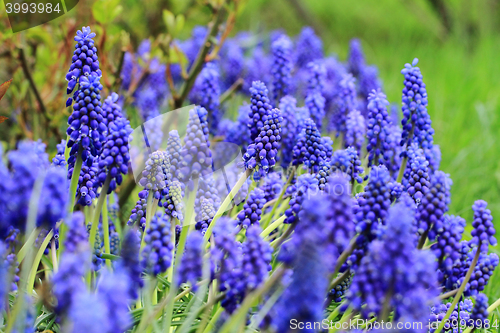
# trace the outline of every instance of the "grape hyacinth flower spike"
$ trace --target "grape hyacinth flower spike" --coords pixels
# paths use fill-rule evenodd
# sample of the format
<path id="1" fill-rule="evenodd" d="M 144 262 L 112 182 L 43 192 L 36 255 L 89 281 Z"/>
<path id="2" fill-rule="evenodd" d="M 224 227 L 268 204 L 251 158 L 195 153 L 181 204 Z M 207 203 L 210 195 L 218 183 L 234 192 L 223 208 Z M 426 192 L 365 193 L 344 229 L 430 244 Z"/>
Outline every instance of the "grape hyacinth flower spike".
<path id="1" fill-rule="evenodd" d="M 377 165 L 384 160 L 384 156 L 386 156 L 386 152 L 390 149 L 388 140 L 389 134 L 389 126 L 391 122 L 388 114 L 387 107 L 389 104 L 384 93 L 380 90 L 376 91 L 374 90 L 368 94 L 368 103 L 367 107 L 368 111 L 367 130 L 367 151 L 369 155 L 369 166 L 373 165 Z"/>
<path id="2" fill-rule="evenodd" d="M 498 243 L 494 235 L 496 232 L 492 221 L 493 219 L 490 210 L 486 208 L 487 206 L 487 202 L 483 200 L 477 200 L 474 204 L 472 208 L 474 212 L 474 220 L 472 223 L 473 228 L 474 228 L 471 232 L 472 242 L 477 245 L 482 253 L 487 253 L 489 244 L 490 245 L 494 246 Z"/>
<path id="3" fill-rule="evenodd" d="M 107 177 L 110 177 L 110 184 L 108 188 L 107 194 L 109 194 L 116 189 L 117 185 L 120 185 L 122 181 L 122 174 L 125 175 L 128 173 L 128 164 L 130 160 L 129 147 L 128 142 L 132 129 L 130 128 L 129 121 L 124 118 L 117 119 L 109 125 L 108 134 L 105 144 L 98 163 L 99 169 L 98 179 L 101 184 L 105 183 Z"/>
<path id="4" fill-rule="evenodd" d="M 202 260 L 203 252 L 202 250 L 203 238 L 201 234 L 197 232 L 193 232 L 188 235 L 186 240 L 185 251 L 178 271 L 180 283 L 189 283 L 196 292 L 197 287 L 196 283 L 202 276 Z"/>
<path id="5" fill-rule="evenodd" d="M 192 178 L 194 179 L 199 177 L 207 175 L 213 172 L 213 166 L 212 153 L 210 149 L 209 133 L 207 116 L 208 114 L 206 109 L 200 106 L 196 106 L 189 111 L 189 119 L 187 127 L 185 139 L 184 138 L 185 144 L 180 153 L 182 157 L 181 162 L 181 167 L 177 173 L 179 180 L 185 182 Z"/>
<path id="6" fill-rule="evenodd" d="M 261 174 L 266 174 L 275 165 L 277 153 L 280 146 L 281 136 L 281 123 L 282 119 L 280 110 L 276 109 L 273 109 L 262 127 L 258 136 L 253 143 L 249 145 L 246 152 L 243 157 L 246 169 L 254 169 L 258 167 Z"/>
<path id="7" fill-rule="evenodd" d="M 321 135 L 316 126 L 315 122 L 310 118 L 306 120 L 306 121 L 293 149 L 293 157 L 292 164 L 296 166 L 303 164 L 313 172 L 317 172 L 320 163 L 326 159 L 326 149 L 323 147 Z"/>
<path id="8" fill-rule="evenodd" d="M 99 77 L 102 75 L 100 70 L 96 47 L 93 38 L 97 35 L 91 31 L 90 27 L 83 27 L 82 30 L 78 30 L 77 35 L 73 38 L 76 42 L 75 49 L 72 58 L 72 63 L 66 75 L 66 80 L 68 81 L 67 94 L 70 94 L 79 82 L 81 77 L 84 76 L 94 75 Z M 69 99 L 66 105 L 68 107 L 71 103 L 71 99 Z"/>
<path id="9" fill-rule="evenodd" d="M 139 182 L 140 185 L 149 190 L 155 193 L 161 190 L 166 187 L 166 177 L 165 170 L 169 164 L 168 157 L 166 153 L 162 151 L 157 151 L 152 153 L 146 163 L 145 168 L 142 173 L 142 177 Z"/>
<path id="10" fill-rule="evenodd" d="M 271 47 L 273 56 L 272 74 L 273 76 L 273 97 L 274 101 L 278 102 L 280 98 L 286 95 L 290 92 L 292 64 L 292 48 L 293 46 L 291 40 L 286 35 L 282 35 L 279 39 L 273 42 Z"/>
<path id="11" fill-rule="evenodd" d="M 260 131 L 272 109 L 268 95 L 268 90 L 266 86 L 263 82 L 259 81 L 254 81 L 250 89 L 251 99 L 250 111 L 249 115 L 248 126 L 250 130 L 250 140 L 253 142 L 259 135 Z"/>
<path id="12" fill-rule="evenodd" d="M 322 92 L 326 75 L 326 69 L 321 61 L 314 61 L 307 65 L 309 72 L 308 87 L 306 96 L 305 100 L 305 104 L 309 111 L 311 117 L 314 121 L 318 129 L 321 130 L 323 119 L 325 115 L 325 105 L 326 101 L 322 94 Z"/>
<path id="13" fill-rule="evenodd" d="M 104 88 L 100 82 L 100 78 L 94 75 L 80 78 L 80 83 L 79 90 L 75 91 L 74 96 L 75 101 L 72 114 L 68 117 L 68 125 L 67 134 L 69 135 L 67 147 L 71 149 L 68 164 L 73 165 L 76 160 L 76 155 L 80 145 L 83 150 L 82 159 L 85 161 L 89 153 L 96 157 L 102 146 L 101 135 L 106 131 L 101 104 L 101 98 L 100 91 Z"/>
<path id="14" fill-rule="evenodd" d="M 292 160 L 293 148 L 296 140 L 297 132 L 296 106 L 297 102 L 295 98 L 289 95 L 282 97 L 279 104 L 279 109 L 281 110 L 283 119 L 282 128 L 282 143 L 281 164 L 284 168 L 288 166 Z"/>
<path id="15" fill-rule="evenodd" d="M 432 148 L 434 131 L 431 126 L 431 122 L 430 117 L 427 111 L 427 104 L 428 104 L 426 87 L 419 67 L 415 66 L 419 63 L 416 57 L 411 64 L 405 64 L 405 68 L 401 72 L 404 76 L 404 86 L 402 96 L 402 106 L 403 118 L 401 122 L 403 128 L 400 145 L 408 147 L 415 139 L 419 145 L 425 151 Z M 401 180 L 402 174 L 406 167 L 407 158 L 404 150 L 403 152 L 404 158 L 400 171 L 399 180 Z"/>
<path id="16" fill-rule="evenodd" d="M 146 235 L 144 239 L 146 244 L 142 251 L 143 266 L 149 274 L 155 276 L 165 271 L 170 267 L 172 259 L 171 254 L 174 245 L 171 242 L 171 234 L 169 217 L 161 212 L 157 212 L 152 218 L 150 228 L 146 230 Z"/>
<path id="17" fill-rule="evenodd" d="M 255 188 L 249 195 L 249 197 L 245 203 L 241 212 L 237 215 L 238 222 L 243 228 L 247 228 L 251 225 L 255 224 L 259 224 L 261 217 L 263 207 L 266 201 L 265 198 L 265 194 L 263 190 L 259 188 Z"/>

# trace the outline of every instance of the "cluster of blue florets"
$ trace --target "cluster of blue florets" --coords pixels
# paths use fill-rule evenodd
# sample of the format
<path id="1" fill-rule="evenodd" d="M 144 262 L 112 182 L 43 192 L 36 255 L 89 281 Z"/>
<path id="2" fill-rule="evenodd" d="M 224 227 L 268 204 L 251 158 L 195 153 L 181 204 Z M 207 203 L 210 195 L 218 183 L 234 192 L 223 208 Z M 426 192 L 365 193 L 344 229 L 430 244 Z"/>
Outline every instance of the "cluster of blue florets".
<path id="1" fill-rule="evenodd" d="M 267 173 L 276 163 L 277 152 L 280 146 L 281 136 L 281 124 L 282 118 L 279 110 L 274 108 L 268 116 L 260 130 L 260 133 L 253 143 L 249 145 L 246 152 L 243 157 L 247 169 L 254 169 L 258 166 L 261 173 Z"/>
<path id="2" fill-rule="evenodd" d="M 265 196 L 265 192 L 259 188 L 255 188 L 250 194 L 243 207 L 243 209 L 238 215 L 238 220 L 242 227 L 247 228 L 251 225 L 255 224 L 259 224 L 262 211 L 263 207 L 266 202 Z"/>
<path id="3" fill-rule="evenodd" d="M 266 86 L 263 82 L 259 81 L 253 81 L 250 90 L 251 98 L 250 96 L 251 105 L 250 107 L 251 111 L 249 114 L 250 120 L 249 118 L 248 126 L 250 130 L 250 139 L 253 141 L 259 136 L 260 130 L 264 124 L 272 108 L 270 101 L 268 97 L 268 90 Z"/>
<path id="4" fill-rule="evenodd" d="M 172 257 L 171 252 L 174 246 L 171 241 L 170 223 L 168 216 L 159 212 L 152 217 L 149 229 L 145 231 L 146 233 L 144 239 L 146 244 L 141 254 L 143 258 L 142 261 L 143 266 L 149 274 L 156 275 L 166 271 L 170 266 L 172 262 Z"/>
<path id="5" fill-rule="evenodd" d="M 202 275 L 202 260 L 203 252 L 202 250 L 203 238 L 201 234 L 196 232 L 197 233 L 192 233 L 187 237 L 186 244 L 185 252 L 182 259 L 181 264 L 179 268 L 179 279 L 180 283 L 190 283 L 193 289 L 197 290 L 196 283 Z"/>
<path id="6" fill-rule="evenodd" d="M 90 27 L 83 27 L 82 30 L 78 30 L 74 39 L 77 43 L 75 45 L 75 50 L 72 57 L 72 63 L 66 75 L 66 80 L 68 81 L 67 94 L 70 94 L 78 83 L 79 83 L 82 76 L 94 75 L 99 77 L 102 75 L 99 64 L 97 53 L 97 49 L 94 45 L 95 43 L 93 38 L 97 35 L 91 31 Z"/>
<path id="7" fill-rule="evenodd" d="M 272 66 L 273 84 L 273 95 L 274 101 L 279 101 L 280 98 L 286 95 L 290 92 L 292 64 L 292 49 L 293 45 L 290 39 L 286 36 L 282 35 L 277 40 L 272 43 L 273 62 Z"/>
<path id="8" fill-rule="evenodd" d="M 292 164 L 296 166 L 303 164 L 314 172 L 316 172 L 321 161 L 326 160 L 326 150 L 322 144 L 321 136 L 313 120 L 309 117 L 306 121 L 293 149 L 293 159 Z"/>

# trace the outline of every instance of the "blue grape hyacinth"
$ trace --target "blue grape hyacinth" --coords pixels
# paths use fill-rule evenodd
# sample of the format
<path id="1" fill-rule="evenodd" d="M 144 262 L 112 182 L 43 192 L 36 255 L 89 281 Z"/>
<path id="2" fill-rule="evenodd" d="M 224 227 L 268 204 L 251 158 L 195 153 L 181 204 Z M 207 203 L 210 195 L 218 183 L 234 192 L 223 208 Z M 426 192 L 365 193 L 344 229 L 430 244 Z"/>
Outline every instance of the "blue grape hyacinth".
<path id="1" fill-rule="evenodd" d="M 278 332 L 289 332 L 291 318 L 304 323 L 320 322 L 323 315 L 323 306 L 325 295 L 325 291 L 328 287 L 328 263 L 330 258 L 325 233 L 326 221 L 325 214 L 327 205 L 325 195 L 309 199 L 304 202 L 305 207 L 300 216 L 301 222 L 297 225 L 296 236 L 281 249 L 278 258 L 294 268 L 290 283 L 275 306 L 275 314 L 282 314 L 274 317 L 273 323 Z M 312 285 L 317 288 L 308 288 Z"/>
<path id="2" fill-rule="evenodd" d="M 293 194 L 289 204 L 290 207 L 284 212 L 286 217 L 284 223 L 289 224 L 294 223 L 298 221 L 298 216 L 301 210 L 303 201 L 306 199 L 310 192 L 312 192 L 318 188 L 318 179 L 313 175 L 309 174 L 300 175 L 297 179 L 296 190 Z"/>
<path id="3" fill-rule="evenodd" d="M 419 67 L 415 67 L 418 63 L 418 59 L 415 58 L 411 64 L 405 64 L 405 68 L 400 72 L 404 75 L 404 85 L 402 99 L 402 106 L 403 118 L 401 122 L 403 127 L 401 146 L 409 145 L 416 139 L 420 147 L 430 149 L 432 144 L 432 138 L 434 131 L 431 126 L 431 122 L 430 117 L 427 111 L 427 104 L 428 104 L 426 87 Z"/>
<path id="4" fill-rule="evenodd" d="M 389 125 L 391 124 L 387 109 L 389 103 L 382 91 L 378 90 L 378 91 L 372 90 L 368 96 L 368 103 L 367 108 L 368 112 L 367 129 L 367 151 L 369 155 L 369 166 L 373 165 L 377 165 L 384 160 L 384 157 L 389 149 L 389 143 L 388 139 L 389 135 Z"/>
<path id="5" fill-rule="evenodd" d="M 424 299 L 428 302 L 437 296 L 437 289 L 436 264 L 433 256 L 428 252 L 418 251 L 413 241 L 412 226 L 412 219 L 409 210 L 402 204 L 397 204 L 390 209 L 387 221 L 387 228 L 381 238 L 370 243 L 368 253 L 361 261 L 352 282 L 348 297 L 353 308 L 361 311 L 363 317 L 369 317 L 374 314 L 382 316 L 383 304 L 395 310 L 395 320 L 401 312 L 409 310 L 414 311 L 414 309 L 408 309 L 408 304 L 412 304 L 411 299 L 416 291 L 425 295 Z"/>
<path id="6" fill-rule="evenodd" d="M 299 68 L 304 68 L 312 61 L 323 58 L 323 42 L 314 32 L 313 28 L 309 27 L 303 27 L 300 33 L 296 39 L 295 51 L 294 53 L 295 57 L 294 64 Z"/>
<path id="7" fill-rule="evenodd" d="M 202 259 L 203 253 L 202 249 L 203 239 L 201 233 L 195 232 L 191 232 L 187 237 L 185 251 L 183 255 L 181 263 L 178 271 L 180 283 L 188 283 L 192 286 L 193 290 L 197 290 L 197 281 L 201 278 L 202 274 Z"/>
<path id="8" fill-rule="evenodd" d="M 420 203 L 423 193 L 427 191 L 430 184 L 430 175 L 428 166 L 429 164 L 424 155 L 423 150 L 418 148 L 418 146 L 414 143 L 409 147 L 407 152 L 408 158 L 408 164 L 407 164 L 403 179 L 403 183 L 409 195 L 414 199 L 416 203 Z"/>
<path id="9" fill-rule="evenodd" d="M 101 97 L 100 92 L 103 87 L 100 82 L 100 78 L 94 75 L 81 78 L 79 88 L 74 94 L 74 100 L 73 111 L 68 120 L 68 125 L 67 133 L 69 137 L 67 143 L 67 147 L 71 149 L 68 164 L 72 167 L 76 161 L 78 150 L 81 145 L 82 151 L 82 160 L 85 161 L 90 154 L 96 157 L 102 146 L 101 137 L 106 130 L 106 125 L 104 121 L 101 105 Z"/>
<path id="10" fill-rule="evenodd" d="M 104 101 L 102 105 L 103 118 L 108 128 L 114 121 L 124 117 L 121 106 L 119 104 L 119 95 L 113 91 Z"/>
<path id="11" fill-rule="evenodd" d="M 437 242 L 430 247 L 438 260 L 439 276 L 439 282 L 444 282 L 445 278 L 453 273 L 453 267 L 460 259 L 461 246 L 460 242 L 466 223 L 464 219 L 459 216 L 445 215 L 443 219 L 443 231 L 437 235 Z"/>
<path id="12" fill-rule="evenodd" d="M 165 172 L 169 163 L 167 154 L 162 151 L 156 151 L 151 153 L 142 172 L 142 177 L 139 181 L 139 184 L 144 187 L 148 190 L 155 192 L 161 190 L 167 186 L 166 181 L 165 182 L 167 176 Z"/>
<path id="13" fill-rule="evenodd" d="M 110 320 L 113 316 L 110 315 L 106 303 L 96 294 L 88 292 L 84 288 L 75 292 L 75 300 L 69 310 L 68 316 L 69 322 L 66 322 L 65 332 L 74 333 L 82 333 L 94 331 L 110 332 L 111 327 Z"/>
<path id="14" fill-rule="evenodd" d="M 177 173 L 177 176 L 180 180 L 185 182 L 191 178 L 196 178 L 207 175 L 213 172 L 213 166 L 212 153 L 210 149 L 210 143 L 208 136 L 207 112 L 205 108 L 198 106 L 196 106 L 189 111 L 189 119 L 185 139 L 184 137 L 185 144 L 180 153 L 182 157 L 181 163 L 181 167 Z"/>
<path id="15" fill-rule="evenodd" d="M 28 215 L 29 203 L 35 182 L 42 170 L 38 166 L 39 162 L 34 143 L 30 141 L 24 141 L 19 143 L 18 149 L 8 153 L 8 160 L 11 166 L 12 173 L 9 177 L 7 169 L 3 169 L 6 177 L 4 186 L 7 194 L 4 199 L 8 199 L 3 205 L 6 210 L 1 213 L 5 214 L 3 223 L 10 221 L 10 225 L 14 228 L 24 232 L 26 225 L 25 225 Z M 9 223 L 2 228 L 7 233 Z"/>
<path id="16" fill-rule="evenodd" d="M 429 188 L 424 190 L 422 200 L 418 206 L 416 218 L 418 225 L 418 231 L 421 235 L 427 233 L 430 240 L 434 241 L 437 234 L 443 231 L 443 223 L 442 219 L 444 214 L 448 211 L 448 207 L 450 202 L 450 192 L 451 180 L 448 175 L 441 171 L 436 171 L 431 179 Z"/>
<path id="17" fill-rule="evenodd" d="M 266 86 L 263 82 L 259 81 L 254 81 L 250 89 L 251 99 L 251 103 L 249 116 L 248 127 L 250 130 L 250 140 L 253 141 L 259 136 L 260 131 L 272 109 L 268 95 L 268 90 Z"/>
<path id="18" fill-rule="evenodd" d="M 219 82 L 220 78 L 219 71 L 217 67 L 214 63 L 210 62 L 205 65 L 205 66 L 200 73 L 197 79 L 193 92 L 196 95 L 194 99 L 195 102 L 206 109 L 208 113 L 208 123 L 209 121 L 211 132 L 217 128 L 222 115 L 219 104 L 220 90 Z"/>
<path id="19" fill-rule="evenodd" d="M 487 202 L 483 200 L 477 200 L 474 204 L 472 208 L 474 212 L 474 219 L 472 223 L 473 228 L 474 228 L 471 232 L 472 240 L 473 244 L 477 245 L 482 253 L 487 253 L 489 244 L 490 245 L 494 246 L 498 243 L 494 235 L 496 233 L 493 222 L 492 223 L 493 218 L 490 210 L 486 208 L 487 206 Z"/>
<path id="20" fill-rule="evenodd" d="M 149 274 L 156 276 L 156 275 L 166 271 L 170 266 L 172 261 L 171 254 L 174 244 L 171 243 L 171 234 L 169 217 L 161 212 L 157 212 L 152 218 L 150 228 L 146 230 L 145 241 L 146 244 L 142 252 L 143 266 Z"/>
<path id="21" fill-rule="evenodd" d="M 55 229 L 57 222 L 64 218 L 67 209 L 68 187 L 66 171 L 64 169 L 51 167 L 46 172 L 38 205 L 37 227 L 45 226 L 49 229 Z"/>
<path id="22" fill-rule="evenodd" d="M 281 165 L 284 167 L 288 166 L 292 160 L 293 149 L 296 139 L 297 133 L 297 123 L 296 114 L 297 102 L 295 98 L 289 95 L 282 97 L 279 104 L 279 108 L 282 113 L 283 120 L 282 125 L 282 130 L 281 161 Z"/>
<path id="23" fill-rule="evenodd" d="M 353 147 L 360 153 L 364 143 L 365 139 L 366 130 L 365 123 L 365 119 L 361 113 L 357 110 L 352 110 L 348 115 L 346 121 L 346 129 L 344 141 L 344 148 Z"/>
<path id="24" fill-rule="evenodd" d="M 307 92 L 305 100 L 305 104 L 309 111 L 311 118 L 315 121 L 317 128 L 321 130 L 323 119 L 325 115 L 325 106 L 326 100 L 322 94 L 324 83 L 326 75 L 326 69 L 321 61 L 314 61 L 307 65 L 309 71 L 309 75 Z"/>
<path id="25" fill-rule="evenodd" d="M 133 300 L 137 298 L 139 290 L 144 286 L 144 282 L 141 276 L 142 274 L 142 268 L 140 262 L 140 257 L 139 253 L 140 249 L 140 238 L 137 229 L 131 229 L 126 234 L 123 241 L 120 254 L 121 256 L 121 261 L 119 261 L 118 266 L 122 267 L 128 276 L 130 281 L 128 291 L 129 298 Z"/>
<path id="26" fill-rule="evenodd" d="M 292 49 L 293 45 L 290 39 L 286 35 L 282 35 L 277 40 L 273 42 L 271 47 L 273 56 L 272 72 L 273 78 L 273 98 L 276 102 L 280 100 L 280 98 L 290 93 L 292 64 Z"/>
<path id="27" fill-rule="evenodd" d="M 479 293 L 476 297 L 474 306 L 471 313 L 470 318 L 473 322 L 475 328 L 483 328 L 489 326 L 488 317 L 488 298 L 484 293 Z"/>
<path id="28" fill-rule="evenodd" d="M 349 147 L 343 150 L 338 150 L 334 152 L 329 164 L 332 172 L 341 172 L 346 174 L 352 185 L 355 182 L 362 183 L 364 178 L 360 175 L 364 173 L 358 153 L 353 147 Z"/>
<path id="29" fill-rule="evenodd" d="M 281 123 L 282 119 L 280 110 L 276 109 L 273 109 L 261 128 L 258 136 L 253 143 L 249 145 L 246 152 L 243 157 L 246 169 L 254 169 L 258 167 L 261 173 L 266 174 L 276 163 L 276 158 L 278 150 L 280 146 L 281 138 Z"/>
<path id="30" fill-rule="evenodd" d="M 350 74 L 345 74 L 339 83 L 338 87 L 339 91 L 338 94 L 338 98 L 336 98 L 336 109 L 331 118 L 330 117 L 329 130 L 335 131 L 337 136 L 341 135 L 345 135 L 346 129 L 346 125 L 347 117 L 350 111 L 354 110 L 356 105 L 356 96 L 355 81 L 354 77 Z"/>
<path id="31" fill-rule="evenodd" d="M 321 142 L 321 135 L 316 126 L 315 122 L 310 118 L 306 120 L 304 127 L 301 132 L 293 149 L 293 157 L 292 164 L 296 166 L 303 164 L 314 172 L 317 170 L 321 161 L 325 160 L 326 156 L 326 151 Z"/>
<path id="32" fill-rule="evenodd" d="M 247 228 L 251 225 L 255 224 L 259 224 L 261 217 L 263 207 L 266 202 L 265 196 L 265 192 L 260 188 L 256 188 L 250 193 L 248 198 L 244 204 L 243 209 L 237 216 L 239 223 L 243 228 Z"/>
<path id="33" fill-rule="evenodd" d="M 144 230 L 146 222 L 146 216 L 145 218 L 147 207 L 147 198 L 149 194 L 149 190 L 142 190 L 138 194 L 139 199 L 134 207 L 131 212 L 127 225 L 132 226 L 136 224 L 143 230 Z"/>
<path id="34" fill-rule="evenodd" d="M 200 230 L 203 235 L 205 234 L 207 229 L 216 213 L 216 212 L 211 201 L 204 198 L 201 198 L 201 211 L 200 216 L 201 217 L 197 218 L 197 221 L 195 225 L 196 230 Z"/>
<path id="35" fill-rule="evenodd" d="M 361 233 L 362 232 L 372 236 L 376 235 L 378 229 L 381 224 L 385 224 L 389 208 L 391 204 L 390 191 L 389 185 L 390 181 L 390 175 L 386 167 L 382 165 L 372 167 L 368 183 L 365 188 L 363 193 L 358 198 L 358 207 L 356 210 L 356 219 L 357 223 L 356 227 L 356 231 Z"/>
<path id="36" fill-rule="evenodd" d="M 85 290 L 85 284 L 83 278 L 87 272 L 90 265 L 89 259 L 90 257 L 88 250 L 74 253 L 66 252 L 61 256 L 60 269 L 52 276 L 53 293 L 57 301 L 55 312 L 64 316 L 75 302 L 76 295 L 79 290 Z"/>
<path id="37" fill-rule="evenodd" d="M 132 324 L 132 317 L 128 307 L 130 302 L 128 295 L 129 285 L 131 282 L 129 277 L 123 269 L 118 268 L 112 273 L 107 270 L 103 271 L 97 290 L 97 295 L 99 295 L 99 299 L 104 302 L 108 311 L 108 318 L 110 329 L 106 332 L 113 333 L 121 333 L 129 329 Z"/>
<path id="38" fill-rule="evenodd" d="M 242 257 L 241 248 L 241 244 L 234 239 L 237 231 L 235 222 L 226 217 L 221 217 L 215 226 L 214 231 L 215 243 L 215 247 L 211 248 L 211 258 L 213 258 L 213 265 L 212 269 L 214 276 L 218 278 L 221 284 L 219 290 L 227 292 L 221 304 L 228 312 L 232 313 L 237 307 L 241 299 L 241 291 L 244 286 L 244 282 L 241 278 L 242 271 L 241 262 Z"/>
<path id="39" fill-rule="evenodd" d="M 242 292 L 247 293 L 257 288 L 267 277 L 272 266 L 270 265 L 272 257 L 273 249 L 267 241 L 263 240 L 260 235 L 261 229 L 256 225 L 252 225 L 246 229 L 246 238 L 242 248 L 242 278 L 245 282 L 245 290 Z"/>
<path id="40" fill-rule="evenodd" d="M 355 38 L 350 41 L 349 46 L 348 64 L 349 70 L 355 77 L 359 76 L 363 67 L 365 66 L 365 61 L 364 54 L 362 49 L 361 40 Z"/>
<path id="41" fill-rule="evenodd" d="M 110 182 L 107 194 L 109 194 L 116 189 L 116 187 L 122 183 L 122 174 L 125 175 L 128 173 L 128 166 L 130 159 L 128 140 L 132 130 L 130 127 L 129 121 L 124 118 L 118 118 L 109 125 L 107 137 L 98 163 L 99 169 L 98 179 L 100 184 L 104 184 L 106 177 L 110 177 Z"/>
<path id="42" fill-rule="evenodd" d="M 68 81 L 67 90 L 67 94 L 71 93 L 75 87 L 80 81 L 81 77 L 85 77 L 90 75 L 94 75 L 99 77 L 102 75 L 99 64 L 94 38 L 97 35 L 91 31 L 90 27 L 83 27 L 82 29 L 77 31 L 77 35 L 73 38 L 76 42 L 75 49 L 71 60 L 72 62 L 65 79 Z"/>

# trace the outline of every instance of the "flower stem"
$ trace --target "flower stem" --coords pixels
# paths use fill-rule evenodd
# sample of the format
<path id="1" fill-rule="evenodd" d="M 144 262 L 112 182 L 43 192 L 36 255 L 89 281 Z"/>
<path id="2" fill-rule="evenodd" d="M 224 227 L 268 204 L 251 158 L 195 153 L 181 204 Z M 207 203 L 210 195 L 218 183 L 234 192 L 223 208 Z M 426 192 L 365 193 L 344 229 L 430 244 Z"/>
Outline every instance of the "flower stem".
<path id="1" fill-rule="evenodd" d="M 453 296 L 457 293 L 459 289 L 455 289 L 453 290 L 448 292 L 440 295 L 438 298 L 441 300 L 446 299 Z"/>
<path id="2" fill-rule="evenodd" d="M 20 250 L 19 251 L 16 257 L 17 257 L 18 262 L 21 263 L 29 250 L 30 250 L 36 238 L 40 231 L 40 229 L 36 228 L 31 232 L 31 233 Z"/>
<path id="3" fill-rule="evenodd" d="M 458 290 L 457 294 L 456 294 L 452 303 L 445 315 L 443 319 L 441 320 L 440 324 L 434 333 L 440 333 L 451 314 L 454 311 L 455 307 L 460 299 L 467 284 L 478 261 L 480 253 L 480 248 L 476 248 L 476 253 L 463 281 L 462 282 L 460 287 Z"/>
<path id="4" fill-rule="evenodd" d="M 339 313 L 340 313 L 340 309 L 345 305 L 345 302 L 339 304 L 330 314 L 327 318 L 328 321 L 331 321 L 336 318 Z"/>
<path id="5" fill-rule="evenodd" d="M 261 232 L 260 236 L 263 238 L 269 235 L 270 233 L 281 225 L 282 225 L 287 216 L 284 215 L 269 225 L 266 229 Z"/>
<path id="6" fill-rule="evenodd" d="M 106 202 L 103 206 L 102 211 L 102 224 L 104 240 L 105 253 L 110 254 L 111 254 L 110 247 L 109 225 L 108 220 L 108 213 L 107 204 Z M 111 261 L 109 260 L 105 260 L 108 267 L 110 269 L 112 268 Z"/>
<path id="7" fill-rule="evenodd" d="M 339 276 L 332 281 L 328 289 L 328 290 L 332 290 L 334 288 L 339 284 L 343 282 L 344 280 L 348 278 L 351 272 L 350 273 L 350 269 L 348 269 Z"/>
<path id="8" fill-rule="evenodd" d="M 58 264 L 56 246 L 56 240 L 54 239 L 52 239 L 51 244 L 51 252 L 53 268 L 54 273 L 56 273 L 58 270 Z"/>
<path id="9" fill-rule="evenodd" d="M 275 240 L 269 244 L 274 248 L 272 249 L 277 249 L 292 233 L 295 228 L 297 223 L 295 222 L 289 226 L 281 236 L 281 237 Z"/>
<path id="10" fill-rule="evenodd" d="M 171 240 L 172 244 L 175 244 L 176 234 L 176 226 L 179 221 L 179 226 L 180 224 L 179 220 L 176 218 L 172 218 L 171 225 L 171 231 L 170 229 L 171 235 Z M 172 284 L 173 265 L 171 265 L 167 270 L 167 281 Z M 174 262 L 175 258 L 175 246 L 173 246 L 171 252 L 171 262 Z"/>
<path id="11" fill-rule="evenodd" d="M 81 172 L 82 164 L 82 147 L 80 146 L 78 151 L 77 156 L 76 162 L 74 166 L 73 171 L 71 178 L 69 196 L 68 213 L 71 213 L 73 210 L 75 202 L 76 192 L 78 185 L 79 177 Z"/>
<path id="12" fill-rule="evenodd" d="M 287 188 L 290 184 L 293 179 L 296 172 L 296 166 L 294 166 L 288 178 L 286 183 L 283 187 L 270 213 L 268 218 L 264 224 L 263 225 L 264 229 L 268 226 L 271 221 L 274 214 L 277 208 L 281 202 L 281 200 Z"/>
<path id="13" fill-rule="evenodd" d="M 89 247 L 92 253 L 93 249 L 94 249 L 96 233 L 98 228 L 99 220 L 104 202 L 106 201 L 107 192 L 110 184 L 111 179 L 111 175 L 109 172 L 102 187 L 99 198 L 97 202 L 96 208 L 94 212 L 89 238 Z"/>
<path id="14" fill-rule="evenodd" d="M 487 308 L 487 312 L 490 313 L 495 310 L 499 305 L 500 307 L 500 298 L 498 299 L 492 304 Z"/>
<path id="15" fill-rule="evenodd" d="M 27 287 L 26 289 L 28 294 L 31 294 L 33 291 L 34 283 L 39 263 L 44 253 L 44 252 L 52 238 L 54 234 L 53 228 L 46 236 L 41 245 L 35 257 L 33 262 L 28 280 Z"/>
<path id="16" fill-rule="evenodd" d="M 207 244 L 210 237 L 212 233 L 214 227 L 217 221 L 223 214 L 227 209 L 229 205 L 233 199 L 252 172 L 253 171 L 249 169 L 245 171 L 245 172 L 234 186 L 231 191 L 221 204 L 218 210 L 212 220 L 212 221 L 208 227 L 204 236 L 204 243 Z"/>
<path id="17" fill-rule="evenodd" d="M 150 224 L 152 218 L 152 214 L 153 206 L 152 208 L 153 202 L 153 195 L 154 197 L 153 191 L 150 190 L 148 194 L 146 210 L 146 222 L 144 230 L 142 235 L 141 244 L 140 248 L 141 252 L 145 245 L 145 236 L 148 230 L 149 230 Z"/>
<path id="18" fill-rule="evenodd" d="M 333 274 L 331 275 L 335 277 L 338 273 L 343 264 L 352 253 L 356 247 L 356 243 L 357 237 L 355 236 L 350 242 L 350 243 L 346 249 L 342 252 L 340 256 L 337 260 L 336 266 Z"/>
<path id="19" fill-rule="evenodd" d="M 222 307 L 219 307 L 219 308 L 216 312 L 212 317 L 203 332 L 204 333 L 214 332 L 213 331 L 214 327 L 217 321 L 224 310 Z"/>
<path id="20" fill-rule="evenodd" d="M 399 183 L 401 183 L 403 177 L 405 172 L 408 160 L 408 158 L 409 157 L 405 156 L 402 161 L 401 164 L 397 179 L 396 181 Z"/>
<path id="21" fill-rule="evenodd" d="M 340 323 L 339 327 L 343 327 L 343 324 L 348 321 L 351 317 L 352 313 L 352 307 L 349 307 L 343 315 L 338 323 Z M 337 331 L 337 330 L 335 327 L 338 325 L 334 325 L 334 326 L 330 328 L 329 333 L 333 333 Z"/>

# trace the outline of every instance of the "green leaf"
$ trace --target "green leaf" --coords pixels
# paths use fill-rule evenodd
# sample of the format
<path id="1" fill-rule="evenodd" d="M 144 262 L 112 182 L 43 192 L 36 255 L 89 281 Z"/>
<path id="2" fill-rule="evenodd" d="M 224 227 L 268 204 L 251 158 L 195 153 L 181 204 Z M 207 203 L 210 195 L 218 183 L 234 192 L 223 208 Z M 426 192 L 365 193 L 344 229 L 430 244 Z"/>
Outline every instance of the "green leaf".
<path id="1" fill-rule="evenodd" d="M 163 9 L 163 20 L 167 28 L 167 30 L 174 38 L 176 31 L 175 29 L 176 27 L 175 17 L 173 13 L 165 9 L 164 11 Z"/>
<path id="2" fill-rule="evenodd" d="M 106 24 L 110 23 L 120 14 L 123 9 L 123 7 L 119 4 L 119 0 L 97 0 L 92 6 L 92 13 L 96 21 L 102 24 Z"/>
<path id="3" fill-rule="evenodd" d="M 181 14 L 176 17 L 175 28 L 175 35 L 176 35 L 180 34 L 183 28 L 185 23 L 185 19 L 184 15 Z"/>

